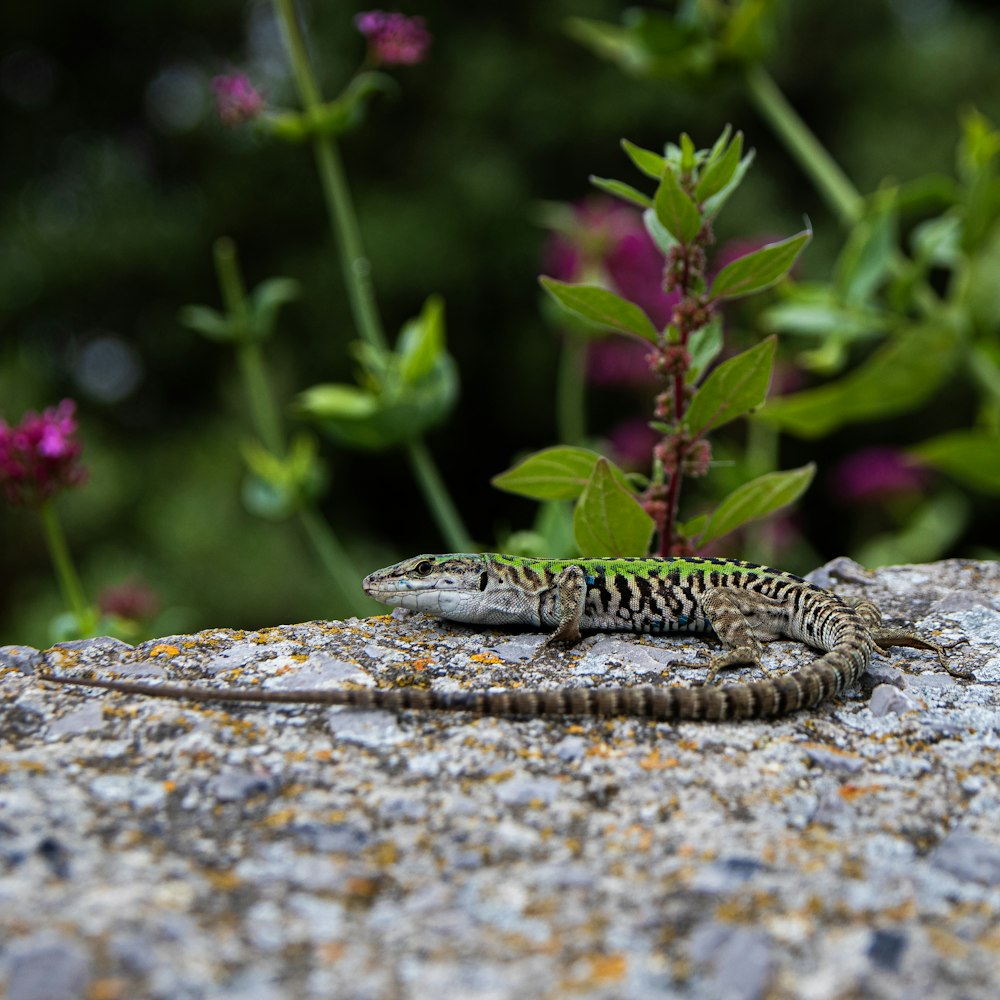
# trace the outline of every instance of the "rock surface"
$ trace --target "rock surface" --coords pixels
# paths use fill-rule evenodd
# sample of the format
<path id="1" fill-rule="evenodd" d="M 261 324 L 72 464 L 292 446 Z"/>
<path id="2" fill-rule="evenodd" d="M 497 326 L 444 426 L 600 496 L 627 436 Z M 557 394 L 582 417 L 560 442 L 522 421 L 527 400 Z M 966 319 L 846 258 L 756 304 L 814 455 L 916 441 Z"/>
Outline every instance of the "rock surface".
<path id="1" fill-rule="evenodd" d="M 906 648 L 876 659 L 859 689 L 814 711 L 771 722 L 667 725 L 627 719 L 513 720 L 293 706 L 187 704 L 44 683 L 37 669 L 284 689 L 352 684 L 429 684 L 443 688 L 523 685 L 690 683 L 699 673 L 670 661 L 707 661 L 710 642 L 688 637 L 590 636 L 568 653 L 544 650 L 540 637 L 447 625 L 413 613 L 240 632 L 219 629 L 128 646 L 108 639 L 39 650 L 0 647 L 0 994 L 12 1000 L 264 998 L 702 998 L 994 998 L 1000 964 L 1000 564 L 956 561 L 867 572 L 841 559 L 817 572 L 817 581 L 850 597 L 863 595 L 947 645 L 963 639 L 950 658 L 976 675 L 967 681 L 942 672 L 932 654 Z M 812 654 L 794 642 L 770 645 L 768 664 L 783 670 Z"/>

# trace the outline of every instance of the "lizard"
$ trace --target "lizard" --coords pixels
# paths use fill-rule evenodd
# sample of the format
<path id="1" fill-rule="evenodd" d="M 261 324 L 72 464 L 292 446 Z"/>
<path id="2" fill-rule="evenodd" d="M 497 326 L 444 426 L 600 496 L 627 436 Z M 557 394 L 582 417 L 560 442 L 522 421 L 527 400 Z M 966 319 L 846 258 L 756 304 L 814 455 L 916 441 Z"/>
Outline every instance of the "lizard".
<path id="1" fill-rule="evenodd" d="M 537 689 L 439 691 L 419 688 L 355 688 L 270 691 L 161 684 L 45 674 L 45 680 L 97 687 L 119 692 L 186 700 L 341 705 L 399 711 L 416 709 L 459 711 L 502 716 L 634 716 L 666 721 L 729 721 L 780 716 L 815 707 L 858 683 L 875 651 L 885 653 L 892 645 L 931 650 L 947 671 L 966 678 L 972 675 L 948 665 L 943 647 L 910 630 L 884 627 L 880 610 L 867 600 L 849 602 L 792 574 L 752 563 L 720 558 L 637 557 L 550 559 L 462 553 L 416 556 L 372 573 L 363 580 L 363 591 L 384 604 L 420 611 L 447 620 L 481 626 L 521 626 L 550 629 L 545 645 L 574 645 L 585 630 L 643 633 L 714 632 L 724 649 L 711 659 L 704 683 L 696 686 L 572 687 Z M 823 655 L 791 673 L 773 674 L 761 662 L 763 643 L 786 635 L 823 651 Z M 714 683 L 721 670 L 739 666 L 756 666 L 766 675 L 763 680 L 719 686 Z"/>

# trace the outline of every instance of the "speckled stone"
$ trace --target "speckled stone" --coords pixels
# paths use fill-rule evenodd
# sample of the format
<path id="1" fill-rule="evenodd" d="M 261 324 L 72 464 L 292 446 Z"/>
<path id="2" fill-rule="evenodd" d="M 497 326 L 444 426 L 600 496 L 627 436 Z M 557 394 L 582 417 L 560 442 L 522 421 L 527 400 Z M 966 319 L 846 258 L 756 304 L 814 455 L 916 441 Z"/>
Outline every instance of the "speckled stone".
<path id="1" fill-rule="evenodd" d="M 1000 564 L 956 560 L 868 571 L 842 560 L 817 573 L 847 598 L 870 598 L 892 622 L 907 621 L 942 643 L 974 679 L 951 678 L 928 651 L 903 648 L 877 657 L 859 687 L 807 713 L 740 724 L 655 723 L 634 719 L 491 719 L 464 714 L 371 711 L 319 706 L 181 703 L 50 684 L 32 673 L 44 661 L 52 670 L 270 689 L 421 683 L 447 690 L 567 684 L 690 684 L 702 679 L 713 641 L 691 636 L 591 635 L 569 650 L 548 648 L 539 634 L 447 625 L 414 612 L 244 631 L 219 628 L 139 643 L 83 642 L 42 651 L 0 649 L 0 995 L 17 1000 L 142 997 L 160 1000 L 491 998 L 495 1000 L 703 1000 L 841 1000 L 845 997 L 994 1000 L 1000 955 L 1000 729 Z M 815 655 L 799 643 L 769 643 L 764 662 L 780 673 Z M 726 680 L 758 676 L 738 669 Z"/>

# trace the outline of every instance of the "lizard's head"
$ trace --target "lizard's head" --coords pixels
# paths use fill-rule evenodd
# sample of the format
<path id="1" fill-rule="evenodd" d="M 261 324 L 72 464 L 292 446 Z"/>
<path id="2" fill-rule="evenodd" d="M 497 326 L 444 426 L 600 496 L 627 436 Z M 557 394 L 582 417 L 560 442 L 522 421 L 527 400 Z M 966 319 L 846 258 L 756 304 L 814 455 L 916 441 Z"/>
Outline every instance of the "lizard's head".
<path id="1" fill-rule="evenodd" d="M 486 588 L 488 580 L 488 559 L 483 555 L 464 554 L 432 555 L 426 554 L 411 558 L 377 571 L 366 577 L 362 585 L 365 592 L 379 602 L 446 616 L 455 616 L 477 603 L 477 599 Z"/>

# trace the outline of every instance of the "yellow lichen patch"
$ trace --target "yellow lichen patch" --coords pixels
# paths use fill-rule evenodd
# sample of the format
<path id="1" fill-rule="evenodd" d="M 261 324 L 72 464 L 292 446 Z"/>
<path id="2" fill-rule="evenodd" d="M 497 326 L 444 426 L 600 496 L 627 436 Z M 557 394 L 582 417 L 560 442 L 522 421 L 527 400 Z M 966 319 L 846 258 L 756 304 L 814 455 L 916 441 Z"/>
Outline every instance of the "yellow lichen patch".
<path id="1" fill-rule="evenodd" d="M 971 946 L 969 942 L 964 941 L 953 933 L 943 928 L 935 927 L 928 927 L 927 932 L 931 945 L 941 954 L 959 959 L 965 959 L 969 954 Z"/>
<path id="2" fill-rule="evenodd" d="M 26 760 L 18 762 L 21 770 L 37 774 L 46 774 L 48 769 L 45 764 L 39 761 Z"/>
<path id="3" fill-rule="evenodd" d="M 624 978 L 627 971 L 627 957 L 621 953 L 613 953 L 590 957 L 590 961 L 593 979 L 600 983 L 616 982 Z"/>
<path id="4" fill-rule="evenodd" d="M 79 658 L 79 654 L 77 650 L 55 649 L 51 649 L 45 654 L 50 665 L 55 665 L 62 668 L 72 667 L 77 664 Z"/>
<path id="5" fill-rule="evenodd" d="M 659 770 L 676 767 L 679 763 L 678 759 L 674 757 L 661 757 L 658 747 L 639 761 L 639 765 L 643 770 L 650 771 Z"/>
<path id="6" fill-rule="evenodd" d="M 232 869 L 224 870 L 210 870 L 204 872 L 206 879 L 216 891 L 227 892 L 237 889 L 241 883 L 239 876 Z"/>
<path id="7" fill-rule="evenodd" d="M 162 786 L 164 790 L 167 794 L 173 793 L 176 789 L 177 785 L 176 781 L 169 779 L 162 782 Z"/>
<path id="8" fill-rule="evenodd" d="M 171 657 L 179 655 L 180 651 L 178 647 L 165 643 L 161 643 L 153 647 L 149 652 L 149 657 L 155 657 L 160 656 Z"/>
<path id="9" fill-rule="evenodd" d="M 130 995 L 130 985 L 125 979 L 108 977 L 93 980 L 87 985 L 85 996 L 87 1000 L 119 1000 Z"/>
<path id="10" fill-rule="evenodd" d="M 468 658 L 473 662 L 488 665 L 498 665 L 505 661 L 501 658 L 493 653 L 481 653 L 473 654 Z"/>
<path id="11" fill-rule="evenodd" d="M 377 867 L 382 868 L 388 867 L 395 864 L 399 857 L 399 851 L 397 845 L 391 841 L 382 841 L 366 852 L 371 860 Z"/>
<path id="12" fill-rule="evenodd" d="M 279 828 L 284 827 L 295 821 L 296 817 L 296 811 L 292 808 L 284 808 L 275 812 L 261 820 L 261 825 L 271 828 Z"/>
<path id="13" fill-rule="evenodd" d="M 779 910 L 781 906 L 781 902 L 774 892 L 762 889 L 758 889 L 722 901 L 717 908 L 715 913 L 716 919 L 722 922 L 741 924 L 753 924 L 758 922 L 762 915 Z"/>
<path id="14" fill-rule="evenodd" d="M 858 785 L 849 783 L 844 785 L 838 790 L 838 794 L 846 801 L 853 801 L 866 795 L 879 793 L 885 789 L 885 785 L 877 783 L 866 785 Z"/>

